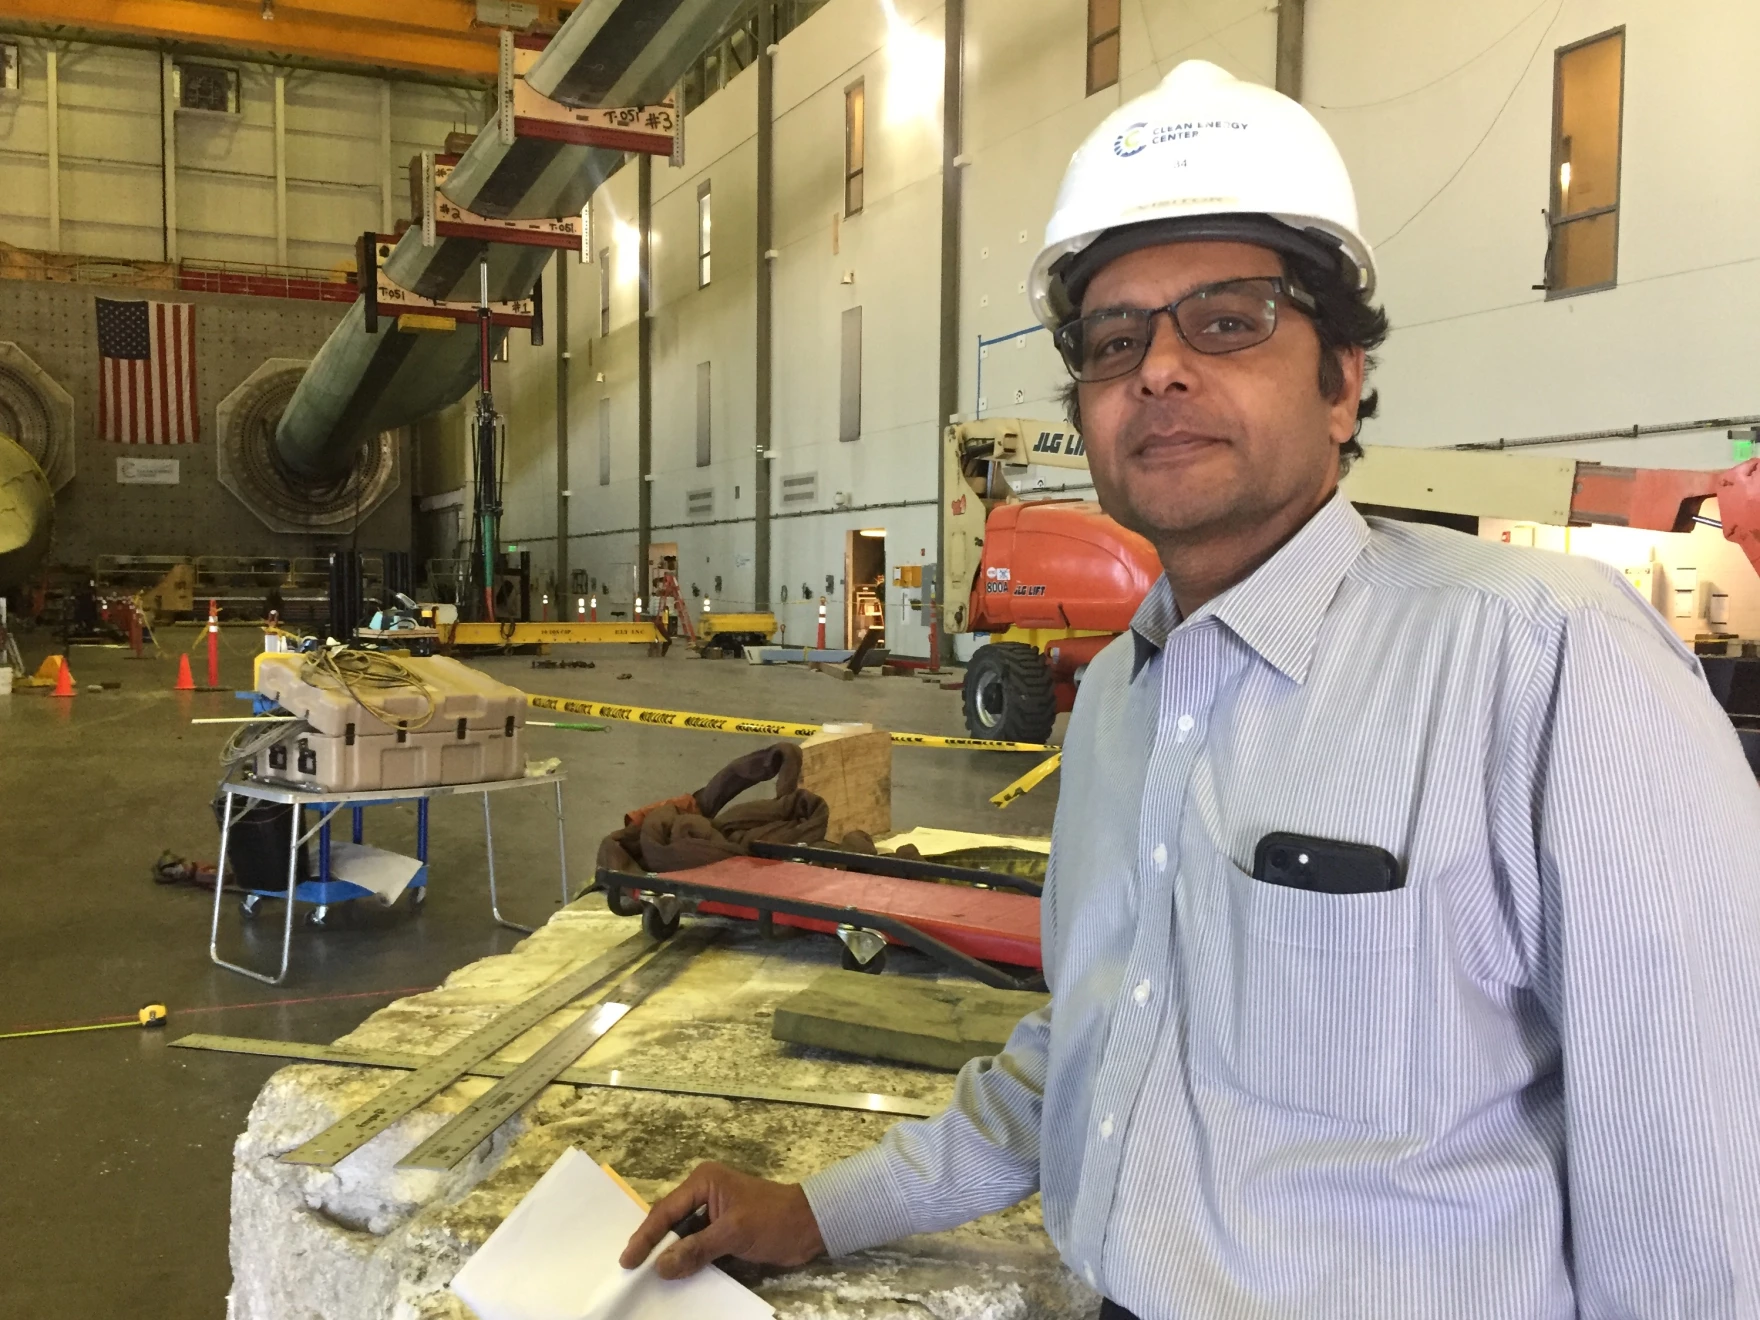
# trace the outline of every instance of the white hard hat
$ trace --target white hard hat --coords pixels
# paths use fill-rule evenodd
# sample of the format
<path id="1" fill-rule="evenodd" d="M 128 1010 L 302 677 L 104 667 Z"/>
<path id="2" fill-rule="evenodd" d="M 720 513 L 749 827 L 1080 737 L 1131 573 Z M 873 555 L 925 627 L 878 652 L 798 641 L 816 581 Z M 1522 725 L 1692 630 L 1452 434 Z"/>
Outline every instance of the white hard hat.
<path id="1" fill-rule="evenodd" d="M 1270 246 L 1331 265 L 1367 297 L 1377 283 L 1373 254 L 1360 233 L 1354 191 L 1342 159 L 1326 131 L 1301 104 L 1263 85 L 1241 81 L 1213 63 L 1191 59 L 1176 66 L 1156 87 L 1110 114 L 1074 153 L 1027 285 L 1036 319 L 1052 329 L 1076 312 L 1082 287 L 1103 262 L 1150 243 L 1199 238 L 1235 239 Z M 1142 225 L 1133 238 L 1113 232 Z"/>

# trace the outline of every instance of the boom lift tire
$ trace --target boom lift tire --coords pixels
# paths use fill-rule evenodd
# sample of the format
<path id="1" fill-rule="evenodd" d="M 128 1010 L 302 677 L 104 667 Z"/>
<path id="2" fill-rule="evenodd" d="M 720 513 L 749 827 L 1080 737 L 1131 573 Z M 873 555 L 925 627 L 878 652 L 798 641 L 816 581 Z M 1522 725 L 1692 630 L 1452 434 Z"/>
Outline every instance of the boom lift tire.
<path id="1" fill-rule="evenodd" d="M 966 727 L 972 738 L 1044 744 L 1049 739 L 1058 712 L 1052 675 L 1043 655 L 1033 646 L 1015 642 L 1000 642 L 978 648 L 967 667 L 962 694 Z"/>

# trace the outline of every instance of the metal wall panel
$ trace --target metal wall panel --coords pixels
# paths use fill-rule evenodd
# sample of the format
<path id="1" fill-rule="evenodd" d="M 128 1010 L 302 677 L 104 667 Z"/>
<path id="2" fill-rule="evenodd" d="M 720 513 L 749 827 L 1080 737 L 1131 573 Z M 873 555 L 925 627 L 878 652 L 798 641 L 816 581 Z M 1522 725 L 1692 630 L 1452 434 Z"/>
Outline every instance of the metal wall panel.
<path id="1" fill-rule="evenodd" d="M 349 262 L 359 233 L 382 226 L 381 195 L 390 177 L 394 221 L 412 215 L 405 169 L 413 154 L 442 148 L 448 131 L 477 129 L 485 115 L 484 91 L 392 80 L 389 157 L 384 154 L 380 78 L 276 67 L 233 59 L 202 57 L 239 71 L 239 114 L 177 113 L 177 212 L 180 255 L 201 260 L 277 264 L 274 88 L 277 72 L 286 78 L 284 133 L 287 205 L 287 264 L 331 269 Z M 78 43 L 60 43 L 58 115 L 63 251 L 145 260 L 164 257 L 160 68 L 158 52 Z M 49 245 L 45 43 L 36 37 L 6 35 L 21 46 L 21 91 L 0 101 L 0 240 L 32 249 Z"/>
<path id="2" fill-rule="evenodd" d="M 164 254 L 161 174 L 160 65 L 157 53 L 75 45 L 64 52 L 59 65 L 61 184 L 64 251 L 158 261 Z M 22 93 L 42 96 L 39 79 L 27 76 Z M 25 163 L 37 173 L 47 171 L 46 158 L 39 156 Z M 10 231 L 0 226 L 0 237 L 10 238 Z M 21 51 L 32 45 L 21 41 Z"/>
<path id="3" fill-rule="evenodd" d="M 839 418 L 839 441 L 850 442 L 860 439 L 862 410 L 862 307 L 856 306 L 845 310 L 841 317 L 841 340 Z"/>
<path id="4" fill-rule="evenodd" d="M 602 486 L 609 485 L 611 480 L 611 449 L 612 445 L 611 400 L 607 397 L 600 397 L 598 409 L 598 484 Z"/>
<path id="5" fill-rule="evenodd" d="M 708 467 L 712 461 L 711 410 L 711 362 L 702 362 L 697 365 L 696 380 L 696 466 Z"/>
<path id="6" fill-rule="evenodd" d="M 310 358 L 340 317 L 342 305 L 196 294 L 152 294 L 114 287 L 0 280 L 0 328 L 74 396 L 76 411 L 76 478 L 59 494 L 52 557 L 58 563 L 88 564 L 97 554 L 304 555 L 326 552 L 338 538 L 275 534 L 218 482 L 215 457 L 215 407 L 268 357 Z M 174 298 L 197 304 L 197 375 L 201 442 L 190 446 L 105 445 L 97 439 L 97 355 L 94 296 Z M 361 528 L 361 547 L 407 549 L 410 541 L 410 503 L 407 489 L 394 494 Z M 181 460 L 180 483 L 174 486 L 124 486 L 115 480 L 118 457 L 175 458 Z"/>

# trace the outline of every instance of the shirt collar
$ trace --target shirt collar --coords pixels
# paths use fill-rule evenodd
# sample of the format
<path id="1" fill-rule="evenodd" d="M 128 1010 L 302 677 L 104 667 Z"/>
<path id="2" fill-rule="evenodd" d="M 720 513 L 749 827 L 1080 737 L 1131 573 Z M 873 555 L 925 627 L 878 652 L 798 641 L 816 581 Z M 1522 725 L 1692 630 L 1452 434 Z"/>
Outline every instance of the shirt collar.
<path id="1" fill-rule="evenodd" d="M 1344 577 L 1369 541 L 1369 526 L 1340 492 L 1336 494 L 1254 573 L 1195 611 L 1189 623 L 1211 616 L 1218 618 L 1268 663 L 1297 683 L 1304 682 L 1324 617 Z M 1170 634 L 1184 623 L 1164 574 L 1155 584 L 1132 620 L 1134 655 L 1131 679 L 1164 647 Z"/>

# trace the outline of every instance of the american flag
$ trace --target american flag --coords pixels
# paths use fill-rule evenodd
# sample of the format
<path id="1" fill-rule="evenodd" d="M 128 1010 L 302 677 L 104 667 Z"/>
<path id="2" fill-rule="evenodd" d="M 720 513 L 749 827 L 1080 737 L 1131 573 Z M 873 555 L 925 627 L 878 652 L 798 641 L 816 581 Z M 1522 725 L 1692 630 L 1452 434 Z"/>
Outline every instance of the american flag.
<path id="1" fill-rule="evenodd" d="M 100 363 L 99 438 L 105 442 L 159 444 L 195 443 L 199 436 L 196 401 L 194 308 L 191 304 L 97 299 L 96 308 Z"/>

